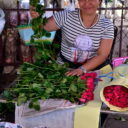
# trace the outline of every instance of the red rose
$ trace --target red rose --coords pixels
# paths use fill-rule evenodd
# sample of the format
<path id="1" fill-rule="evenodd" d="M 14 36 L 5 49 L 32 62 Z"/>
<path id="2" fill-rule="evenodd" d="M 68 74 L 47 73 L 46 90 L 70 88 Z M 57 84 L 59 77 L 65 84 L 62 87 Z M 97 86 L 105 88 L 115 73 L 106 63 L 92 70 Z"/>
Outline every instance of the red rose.
<path id="1" fill-rule="evenodd" d="M 118 85 L 112 85 L 114 86 L 109 86 L 105 88 L 103 93 L 106 100 L 107 101 L 111 104 L 115 106 L 123 108 L 128 107 L 128 89 L 122 86 Z"/>

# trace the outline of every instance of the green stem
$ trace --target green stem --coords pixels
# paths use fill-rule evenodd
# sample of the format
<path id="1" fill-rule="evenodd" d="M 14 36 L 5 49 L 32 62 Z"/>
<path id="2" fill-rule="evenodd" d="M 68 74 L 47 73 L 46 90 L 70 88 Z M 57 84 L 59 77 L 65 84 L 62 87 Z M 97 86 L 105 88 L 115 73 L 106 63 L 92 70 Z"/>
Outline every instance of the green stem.
<path id="1" fill-rule="evenodd" d="M 37 68 L 42 69 L 44 68 L 34 65 L 35 64 L 25 62 L 25 64 L 30 65 Z"/>

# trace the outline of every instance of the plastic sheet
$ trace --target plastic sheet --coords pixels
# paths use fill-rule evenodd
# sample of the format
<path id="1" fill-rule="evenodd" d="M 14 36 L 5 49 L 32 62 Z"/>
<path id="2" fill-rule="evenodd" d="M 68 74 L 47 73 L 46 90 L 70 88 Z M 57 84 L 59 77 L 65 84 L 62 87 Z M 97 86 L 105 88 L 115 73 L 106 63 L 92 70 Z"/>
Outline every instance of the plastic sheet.
<path id="1" fill-rule="evenodd" d="M 4 28 L 5 22 L 5 18 L 4 20 L 5 15 L 2 9 L 0 9 L 0 34 L 1 34 Z"/>

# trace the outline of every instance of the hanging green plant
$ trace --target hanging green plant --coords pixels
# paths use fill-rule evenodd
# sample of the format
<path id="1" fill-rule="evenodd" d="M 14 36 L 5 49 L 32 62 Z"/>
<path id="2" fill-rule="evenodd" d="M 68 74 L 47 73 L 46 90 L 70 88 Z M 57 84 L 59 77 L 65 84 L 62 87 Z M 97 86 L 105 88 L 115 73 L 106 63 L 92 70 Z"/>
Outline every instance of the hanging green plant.
<path id="1" fill-rule="evenodd" d="M 44 29 L 43 28 L 43 27 L 46 23 L 47 22 L 47 18 L 45 17 L 41 17 L 44 15 L 45 11 L 44 10 L 44 6 L 40 4 L 39 5 L 39 0 L 30 0 L 30 5 L 34 7 L 36 12 L 38 12 L 38 17 L 37 17 L 33 19 L 32 20 L 31 25 L 32 23 L 32 28 L 34 32 L 34 33 L 31 37 L 31 42 L 34 43 L 34 40 L 35 38 L 38 39 L 44 36 L 46 37 L 50 37 L 52 35 Z"/>
<path id="2" fill-rule="evenodd" d="M 39 26 L 42 26 L 46 24 L 47 20 L 44 16 L 42 19 L 42 15 L 44 14 L 44 6 L 43 6 L 39 4 L 39 0 L 30 0 L 30 4 L 35 7 L 37 12 L 40 13 L 38 17 L 32 20 L 32 27 L 34 31 L 34 33 L 31 38 L 31 42 L 33 43 L 36 48 L 36 52 L 35 56 L 36 60 L 33 64 L 25 62 L 26 63 L 22 64 L 18 70 L 18 78 L 16 82 L 16 85 L 12 87 L 5 90 L 3 94 L 4 98 L 10 102 L 17 102 L 18 105 L 22 105 L 20 104 L 25 103 L 30 100 L 29 108 L 34 108 L 39 111 L 40 107 L 39 100 L 43 99 L 44 100 L 52 98 L 55 99 L 55 98 L 60 99 L 64 99 L 68 100 L 72 102 L 78 102 L 81 95 L 86 88 L 86 81 L 82 80 L 76 76 L 66 76 L 65 74 L 66 70 L 67 72 L 68 64 L 60 65 L 56 63 L 55 52 L 55 46 L 53 49 L 53 45 L 45 43 L 44 41 L 40 42 L 38 42 L 38 38 L 39 39 L 43 36 L 49 37 L 50 35 L 48 32 L 41 27 Z"/>

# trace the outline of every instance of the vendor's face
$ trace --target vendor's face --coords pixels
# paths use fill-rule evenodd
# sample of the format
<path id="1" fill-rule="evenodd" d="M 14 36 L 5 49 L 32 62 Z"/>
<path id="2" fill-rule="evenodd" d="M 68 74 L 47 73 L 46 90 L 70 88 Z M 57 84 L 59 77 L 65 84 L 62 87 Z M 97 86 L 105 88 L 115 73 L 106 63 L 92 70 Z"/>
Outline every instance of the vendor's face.
<path id="1" fill-rule="evenodd" d="M 100 4 L 100 0 L 78 0 L 79 4 L 80 10 L 86 14 L 89 15 L 96 13 L 96 11 Z"/>

